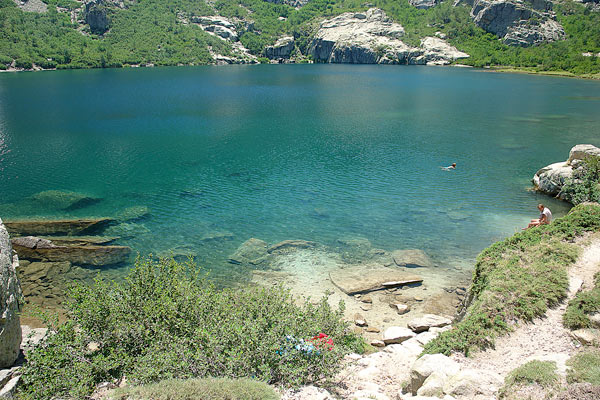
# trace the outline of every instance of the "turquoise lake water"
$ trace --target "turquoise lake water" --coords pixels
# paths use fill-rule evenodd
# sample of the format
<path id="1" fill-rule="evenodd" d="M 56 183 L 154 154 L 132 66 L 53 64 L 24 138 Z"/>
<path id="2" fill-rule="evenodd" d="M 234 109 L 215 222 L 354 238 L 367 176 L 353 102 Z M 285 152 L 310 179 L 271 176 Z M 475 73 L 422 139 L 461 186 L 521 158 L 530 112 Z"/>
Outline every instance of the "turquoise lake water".
<path id="1" fill-rule="evenodd" d="M 562 203 L 528 191 L 532 175 L 544 165 L 566 159 L 571 146 L 580 143 L 600 144 L 600 82 L 573 79 L 494 73 L 471 69 L 406 66 L 311 65 L 262 66 L 195 67 L 44 72 L 0 74 L 0 214 L 3 219 L 38 216 L 56 217 L 113 216 L 128 206 L 149 206 L 151 217 L 123 227 L 128 232 L 120 241 L 142 254 L 166 252 L 177 248 L 194 249 L 200 264 L 214 268 L 225 276 L 236 268 L 225 260 L 244 241 L 254 236 L 272 243 L 287 239 L 307 239 L 334 246 L 338 238 L 361 237 L 386 250 L 421 248 L 440 262 L 472 267 L 474 256 L 491 243 L 515 233 L 537 214 L 536 203 L 544 201 L 558 217 L 569 209 Z M 69 212 L 21 207 L 23 200 L 37 192 L 55 189 L 80 192 L 103 199 L 94 205 Z M 230 232 L 232 240 L 205 242 L 215 232 Z M 458 163 L 456 171 L 442 171 L 439 166 Z"/>

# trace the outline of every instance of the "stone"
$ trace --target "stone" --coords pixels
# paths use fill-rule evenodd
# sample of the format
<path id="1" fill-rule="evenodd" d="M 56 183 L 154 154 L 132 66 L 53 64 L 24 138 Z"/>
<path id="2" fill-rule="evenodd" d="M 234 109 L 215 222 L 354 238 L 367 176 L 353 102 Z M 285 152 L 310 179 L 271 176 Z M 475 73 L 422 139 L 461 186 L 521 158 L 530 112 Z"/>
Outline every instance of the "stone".
<path id="1" fill-rule="evenodd" d="M 238 41 L 238 35 L 235 28 L 235 25 L 226 18 L 219 16 L 194 16 L 190 18 L 192 22 L 200 25 L 204 31 L 208 32 L 225 40 L 232 41 Z"/>
<path id="2" fill-rule="evenodd" d="M 405 250 L 397 250 L 392 252 L 392 256 L 396 265 L 403 267 L 407 267 L 412 268 L 421 267 L 430 268 L 435 266 L 434 262 L 429 258 L 426 253 L 421 250 L 417 249 L 409 249 Z"/>
<path id="3" fill-rule="evenodd" d="M 264 50 L 264 54 L 266 58 L 273 59 L 289 59 L 295 47 L 295 42 L 293 36 L 285 36 L 277 40 L 273 46 L 267 46 Z"/>
<path id="4" fill-rule="evenodd" d="M 517 0 L 475 0 L 471 11 L 471 15 L 476 25 L 502 39 L 506 44 L 516 46 L 530 46 L 565 39 L 565 32 L 561 25 L 555 20 L 553 15 L 545 11 L 536 10 L 524 2 Z"/>
<path id="5" fill-rule="evenodd" d="M 404 272 L 394 268 L 388 268 L 374 263 L 369 265 L 363 265 L 351 266 L 347 268 L 342 268 L 330 271 L 329 275 L 332 283 L 345 293 L 349 295 L 368 292 L 385 289 L 386 287 L 385 283 L 394 282 L 395 286 L 421 283 L 423 279 L 418 276 Z"/>
<path id="6" fill-rule="evenodd" d="M 411 330 L 417 333 L 426 331 L 433 327 L 441 327 L 449 325 L 453 322 L 449 319 L 441 316 L 430 314 L 426 314 L 421 317 L 411 320 L 407 325 Z"/>
<path id="7" fill-rule="evenodd" d="M 21 376 L 22 375 L 16 375 L 11 378 L 4 386 L 0 391 L 0 399 L 13 399 L 16 392 L 16 389 L 19 383 Z"/>
<path id="8" fill-rule="evenodd" d="M 52 235 L 64 235 L 73 236 L 97 233 L 109 226 L 114 220 L 107 218 L 100 218 L 96 219 L 84 219 L 62 220 L 37 220 L 31 219 L 6 221 L 4 224 L 9 233 L 15 235 L 33 235 L 37 236 Z"/>
<path id="9" fill-rule="evenodd" d="M 21 325 L 22 339 L 22 347 L 24 352 L 26 353 L 35 347 L 46 335 L 48 331 L 48 328 L 32 328 L 27 325 Z"/>
<path id="10" fill-rule="evenodd" d="M 416 336 L 414 332 L 406 328 L 393 326 L 386 329 L 383 334 L 383 340 L 386 345 L 391 344 L 399 344 L 403 342 Z"/>
<path id="11" fill-rule="evenodd" d="M 303 249 L 316 247 L 317 243 L 309 241 L 301 240 L 285 240 L 274 245 L 268 248 L 267 251 L 269 253 L 285 251 L 292 251 L 298 249 Z"/>
<path id="12" fill-rule="evenodd" d="M 567 179 L 571 178 L 581 165 L 582 160 L 589 156 L 600 156 L 600 149 L 590 144 L 580 144 L 573 147 L 570 151 L 568 160 L 564 162 L 559 162 L 551 164 L 537 171 L 533 177 L 532 182 L 535 189 L 541 192 L 552 196 L 556 196 L 566 201 L 570 201 L 569 194 L 563 192 L 562 189 Z"/>
<path id="13" fill-rule="evenodd" d="M 426 64 L 430 59 L 432 52 L 421 48 L 409 46 L 401 40 L 405 32 L 401 25 L 392 21 L 381 9 L 371 8 L 365 13 L 348 12 L 322 22 L 315 35 L 308 51 L 315 62 L 334 63 L 375 64 Z M 436 53 L 435 58 L 438 62 L 444 55 Z"/>
<path id="14" fill-rule="evenodd" d="M 292 389 L 288 389 L 284 394 L 282 398 L 292 399 L 313 400 L 335 400 L 335 398 L 328 392 L 325 389 L 314 386 L 303 386 L 298 388 Z"/>
<path id="15" fill-rule="evenodd" d="M 52 245 L 59 246 L 74 246 L 103 245 L 107 245 L 113 242 L 118 239 L 118 237 L 90 236 L 54 236 L 50 237 L 40 238 L 50 241 Z M 12 240 L 20 239 L 21 238 L 16 238 Z"/>
<path id="16" fill-rule="evenodd" d="M 204 235 L 200 238 L 200 241 L 204 243 L 213 242 L 218 242 L 229 241 L 233 239 L 234 238 L 234 234 L 230 232 L 224 231 L 218 231 L 214 232 L 210 232 Z"/>
<path id="17" fill-rule="evenodd" d="M 448 374 L 449 377 L 444 384 L 443 391 L 445 393 L 458 398 L 474 398 L 477 396 L 486 396 L 494 398 L 503 385 L 504 381 L 500 375 L 489 371 L 467 369 L 462 370 L 455 374 Z"/>
<path id="18" fill-rule="evenodd" d="M 409 4 L 417 8 L 418 9 L 427 9 L 433 7 L 438 4 L 439 0 L 409 0 Z"/>
<path id="19" fill-rule="evenodd" d="M 459 364 L 455 361 L 444 355 L 440 354 L 427 354 L 416 360 L 412 367 L 410 374 L 411 380 L 411 391 L 412 395 L 417 395 L 418 391 L 429 376 L 436 372 L 443 373 L 449 376 L 457 374 L 459 372 L 460 368 Z"/>
<path id="20" fill-rule="evenodd" d="M 240 245 L 234 253 L 230 255 L 228 261 L 234 264 L 241 264 L 246 263 L 255 264 L 266 256 L 268 255 L 267 248 L 268 246 L 266 242 L 262 240 L 254 238 L 251 238 L 246 241 Z"/>
<path id="21" fill-rule="evenodd" d="M 368 325 L 368 324 L 365 318 L 360 314 L 355 314 L 354 319 L 354 323 L 358 326 L 363 327 Z"/>
<path id="22" fill-rule="evenodd" d="M 364 304 L 361 304 L 360 306 L 361 310 L 365 311 L 369 311 L 373 309 L 373 308 L 372 304 L 368 303 Z"/>
<path id="23" fill-rule="evenodd" d="M 391 307 L 396 310 L 399 315 L 402 315 L 408 313 L 410 310 L 410 306 L 409 306 L 405 304 L 397 303 L 399 304 L 390 304 Z"/>
<path id="24" fill-rule="evenodd" d="M 427 65 L 446 65 L 455 60 L 469 57 L 469 55 L 460 51 L 446 42 L 446 41 L 441 38 L 435 37 L 426 37 L 421 40 L 421 47 L 424 51 L 423 55 L 427 61 Z"/>
<path id="25" fill-rule="evenodd" d="M 361 298 L 361 302 L 366 303 L 372 303 L 373 301 L 371 296 L 367 295 L 362 297 Z"/>
<path id="26" fill-rule="evenodd" d="M 375 339 L 370 342 L 371 346 L 378 347 L 385 347 L 385 343 L 381 340 Z"/>
<path id="27" fill-rule="evenodd" d="M 56 262 L 67 261 L 77 264 L 84 265 L 92 265 L 99 266 L 117 264 L 127 261 L 131 250 L 128 246 L 103 246 L 89 245 L 79 246 L 75 245 L 71 246 L 57 246 L 48 240 L 40 238 L 37 242 L 30 238 L 17 238 L 13 239 L 13 247 L 19 256 L 24 259 L 31 260 Z M 42 242 L 42 247 L 39 246 Z"/>
<path id="28" fill-rule="evenodd" d="M 437 398 L 441 398 L 444 394 L 443 389 L 445 383 L 448 378 L 447 374 L 442 371 L 435 371 L 425 379 L 422 386 L 418 389 L 417 394 L 420 396 L 425 396 Z"/>
<path id="29" fill-rule="evenodd" d="M 589 317 L 590 321 L 595 328 L 600 328 L 600 313 L 596 313 L 589 315 Z"/>
<path id="30" fill-rule="evenodd" d="M 417 342 L 424 346 L 425 345 L 434 339 L 438 336 L 438 333 L 436 333 L 427 331 L 425 332 L 420 333 L 414 338 L 418 341 Z"/>
<path id="31" fill-rule="evenodd" d="M 0 218 L 0 330 L 0 368 L 6 368 L 12 366 L 19 354 L 21 339 L 21 331 L 19 314 L 21 310 L 21 305 L 19 302 L 22 296 L 19 281 L 16 274 L 19 264 L 18 256 L 13 251 L 8 232 Z"/>
<path id="32" fill-rule="evenodd" d="M 35 194 L 26 199 L 38 204 L 45 209 L 50 209 L 67 211 L 71 211 L 75 210 L 98 203 L 101 199 L 96 198 L 83 194 L 75 192 L 56 190 L 47 190 Z"/>
<path id="33" fill-rule="evenodd" d="M 368 327 L 367 327 L 366 331 L 372 333 L 380 333 L 380 329 L 376 327 L 370 326 Z"/>

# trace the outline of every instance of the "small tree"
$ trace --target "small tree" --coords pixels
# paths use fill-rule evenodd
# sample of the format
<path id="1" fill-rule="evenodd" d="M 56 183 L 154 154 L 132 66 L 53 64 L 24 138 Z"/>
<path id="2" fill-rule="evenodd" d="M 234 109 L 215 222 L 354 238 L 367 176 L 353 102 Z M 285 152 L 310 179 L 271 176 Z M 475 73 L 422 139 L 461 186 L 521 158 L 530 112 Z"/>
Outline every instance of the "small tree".
<path id="1" fill-rule="evenodd" d="M 588 156 L 583 159 L 582 165 L 578 168 L 574 170 L 572 177 L 566 180 L 561 193 L 565 195 L 565 198 L 575 205 L 585 202 L 600 202 L 600 157 L 596 156 Z"/>

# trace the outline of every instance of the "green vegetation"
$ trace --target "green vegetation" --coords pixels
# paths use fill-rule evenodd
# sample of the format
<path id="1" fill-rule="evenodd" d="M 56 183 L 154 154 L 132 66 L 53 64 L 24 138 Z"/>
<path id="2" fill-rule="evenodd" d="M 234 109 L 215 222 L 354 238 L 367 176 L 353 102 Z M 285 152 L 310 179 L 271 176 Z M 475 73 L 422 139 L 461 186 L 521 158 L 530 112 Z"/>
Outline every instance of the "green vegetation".
<path id="1" fill-rule="evenodd" d="M 213 377 L 249 378 L 273 384 L 290 386 L 313 383 L 325 383 L 339 370 L 342 357 L 349 352 L 362 350 L 363 340 L 349 331 L 342 319 L 343 304 L 334 311 L 324 298 L 314 304 L 308 301 L 301 305 L 295 304 L 289 293 L 282 289 L 273 289 L 219 290 L 197 271 L 193 263 L 180 264 L 172 260 L 151 261 L 139 260 L 124 282 L 118 283 L 98 279 L 93 286 L 77 286 L 71 291 L 72 300 L 68 306 L 71 319 L 64 323 L 51 322 L 51 332 L 28 356 L 28 363 L 24 366 L 19 395 L 20 399 L 84 398 L 90 394 L 99 382 L 118 380 L 125 376 L 130 384 L 145 384 L 167 379 L 183 379 Z"/>
<path id="2" fill-rule="evenodd" d="M 568 215 L 549 224 L 527 230 L 495 244 L 486 249 L 478 256 L 473 278 L 473 284 L 469 293 L 472 302 L 465 317 L 451 330 L 443 333 L 425 346 L 424 353 L 442 353 L 447 355 L 452 351 L 459 351 L 467 354 L 474 350 L 493 346 L 495 338 L 510 331 L 512 324 L 518 321 L 529 321 L 544 314 L 548 307 L 555 305 L 565 297 L 568 286 L 566 267 L 574 262 L 578 255 L 579 247 L 568 242 L 586 232 L 600 231 L 600 205 L 585 204 L 574 207 Z"/>
<path id="3" fill-rule="evenodd" d="M 583 159 L 582 167 L 575 170 L 572 178 L 567 180 L 561 191 L 566 194 L 567 198 L 575 205 L 585 202 L 600 202 L 600 157 L 593 156 L 589 156 Z"/>
<path id="4" fill-rule="evenodd" d="M 129 400 L 195 400 L 199 399 L 222 400 L 276 400 L 280 398 L 271 387 L 263 382 L 247 379 L 206 378 L 204 379 L 177 380 L 175 379 L 163 381 L 158 383 L 117 390 L 114 396 L 118 399 Z"/>
<path id="5" fill-rule="evenodd" d="M 321 20 L 349 11 L 362 11 L 372 6 L 381 8 L 396 21 L 403 25 L 406 31 L 405 42 L 417 46 L 421 38 L 439 31 L 447 35 L 449 42 L 472 56 L 459 62 L 478 67 L 489 66 L 502 66 L 536 72 L 551 71 L 580 75 L 600 74 L 600 58 L 581 56 L 585 52 L 600 53 L 600 13 L 591 11 L 573 0 L 563 0 L 553 5 L 558 21 L 564 26 L 567 40 L 525 48 L 507 46 L 493 35 L 485 32 L 474 24 L 469 14 L 471 6 L 461 5 L 453 8 L 453 0 L 446 0 L 429 10 L 419 10 L 409 4 L 407 0 L 375 0 L 368 4 L 358 0 L 310 0 L 306 6 L 297 9 L 284 4 L 276 4 L 261 0 L 220 0 L 210 3 L 187 0 L 171 0 L 167 2 L 156 0 L 125 1 L 124 8 L 108 5 L 108 14 L 111 22 L 109 31 L 100 36 L 92 34 L 84 21 L 71 21 L 70 11 L 84 6 L 72 0 L 47 0 L 48 12 L 43 14 L 23 12 L 10 0 L 0 0 L 0 69 L 6 69 L 14 61 L 17 68 L 31 68 L 34 64 L 44 68 L 118 67 L 133 64 L 175 65 L 213 63 L 209 48 L 218 54 L 231 55 L 231 44 L 205 32 L 198 26 L 190 22 L 190 17 L 205 15 L 221 15 L 231 19 L 235 24 L 241 43 L 257 56 L 261 55 L 265 46 L 273 44 L 281 35 L 294 35 L 300 53 L 307 57 L 311 39 Z"/>
<path id="6" fill-rule="evenodd" d="M 522 365 L 511 371 L 507 377 L 506 377 L 504 386 L 500 392 L 500 398 L 510 397 L 510 393 L 516 390 L 521 386 L 525 386 L 533 384 L 539 385 L 545 388 L 549 388 L 559 384 L 559 378 L 556 372 L 556 362 L 533 360 Z"/>
<path id="7" fill-rule="evenodd" d="M 588 291 L 578 292 L 574 299 L 569 302 L 567 309 L 563 317 L 563 322 L 566 327 L 572 330 L 587 328 L 593 328 L 589 315 L 600 311 L 600 273 L 595 274 L 595 287 Z"/>
<path id="8" fill-rule="evenodd" d="M 571 367 L 567 373 L 567 380 L 569 383 L 586 382 L 596 385 L 600 385 L 600 351 L 596 349 L 591 351 L 583 351 L 572 357 L 567 361 L 567 365 Z"/>

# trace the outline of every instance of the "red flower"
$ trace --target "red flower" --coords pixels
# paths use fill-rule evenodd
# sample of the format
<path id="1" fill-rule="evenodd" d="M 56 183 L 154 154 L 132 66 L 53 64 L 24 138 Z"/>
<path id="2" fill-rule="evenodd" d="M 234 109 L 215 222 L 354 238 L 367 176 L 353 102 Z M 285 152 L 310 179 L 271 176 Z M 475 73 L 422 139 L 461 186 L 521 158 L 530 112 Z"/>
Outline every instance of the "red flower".
<path id="1" fill-rule="evenodd" d="M 315 336 L 311 339 L 308 340 L 312 341 L 315 347 L 320 350 L 326 350 L 330 351 L 333 350 L 334 344 L 333 340 L 323 333 L 319 333 L 319 334 Z"/>

